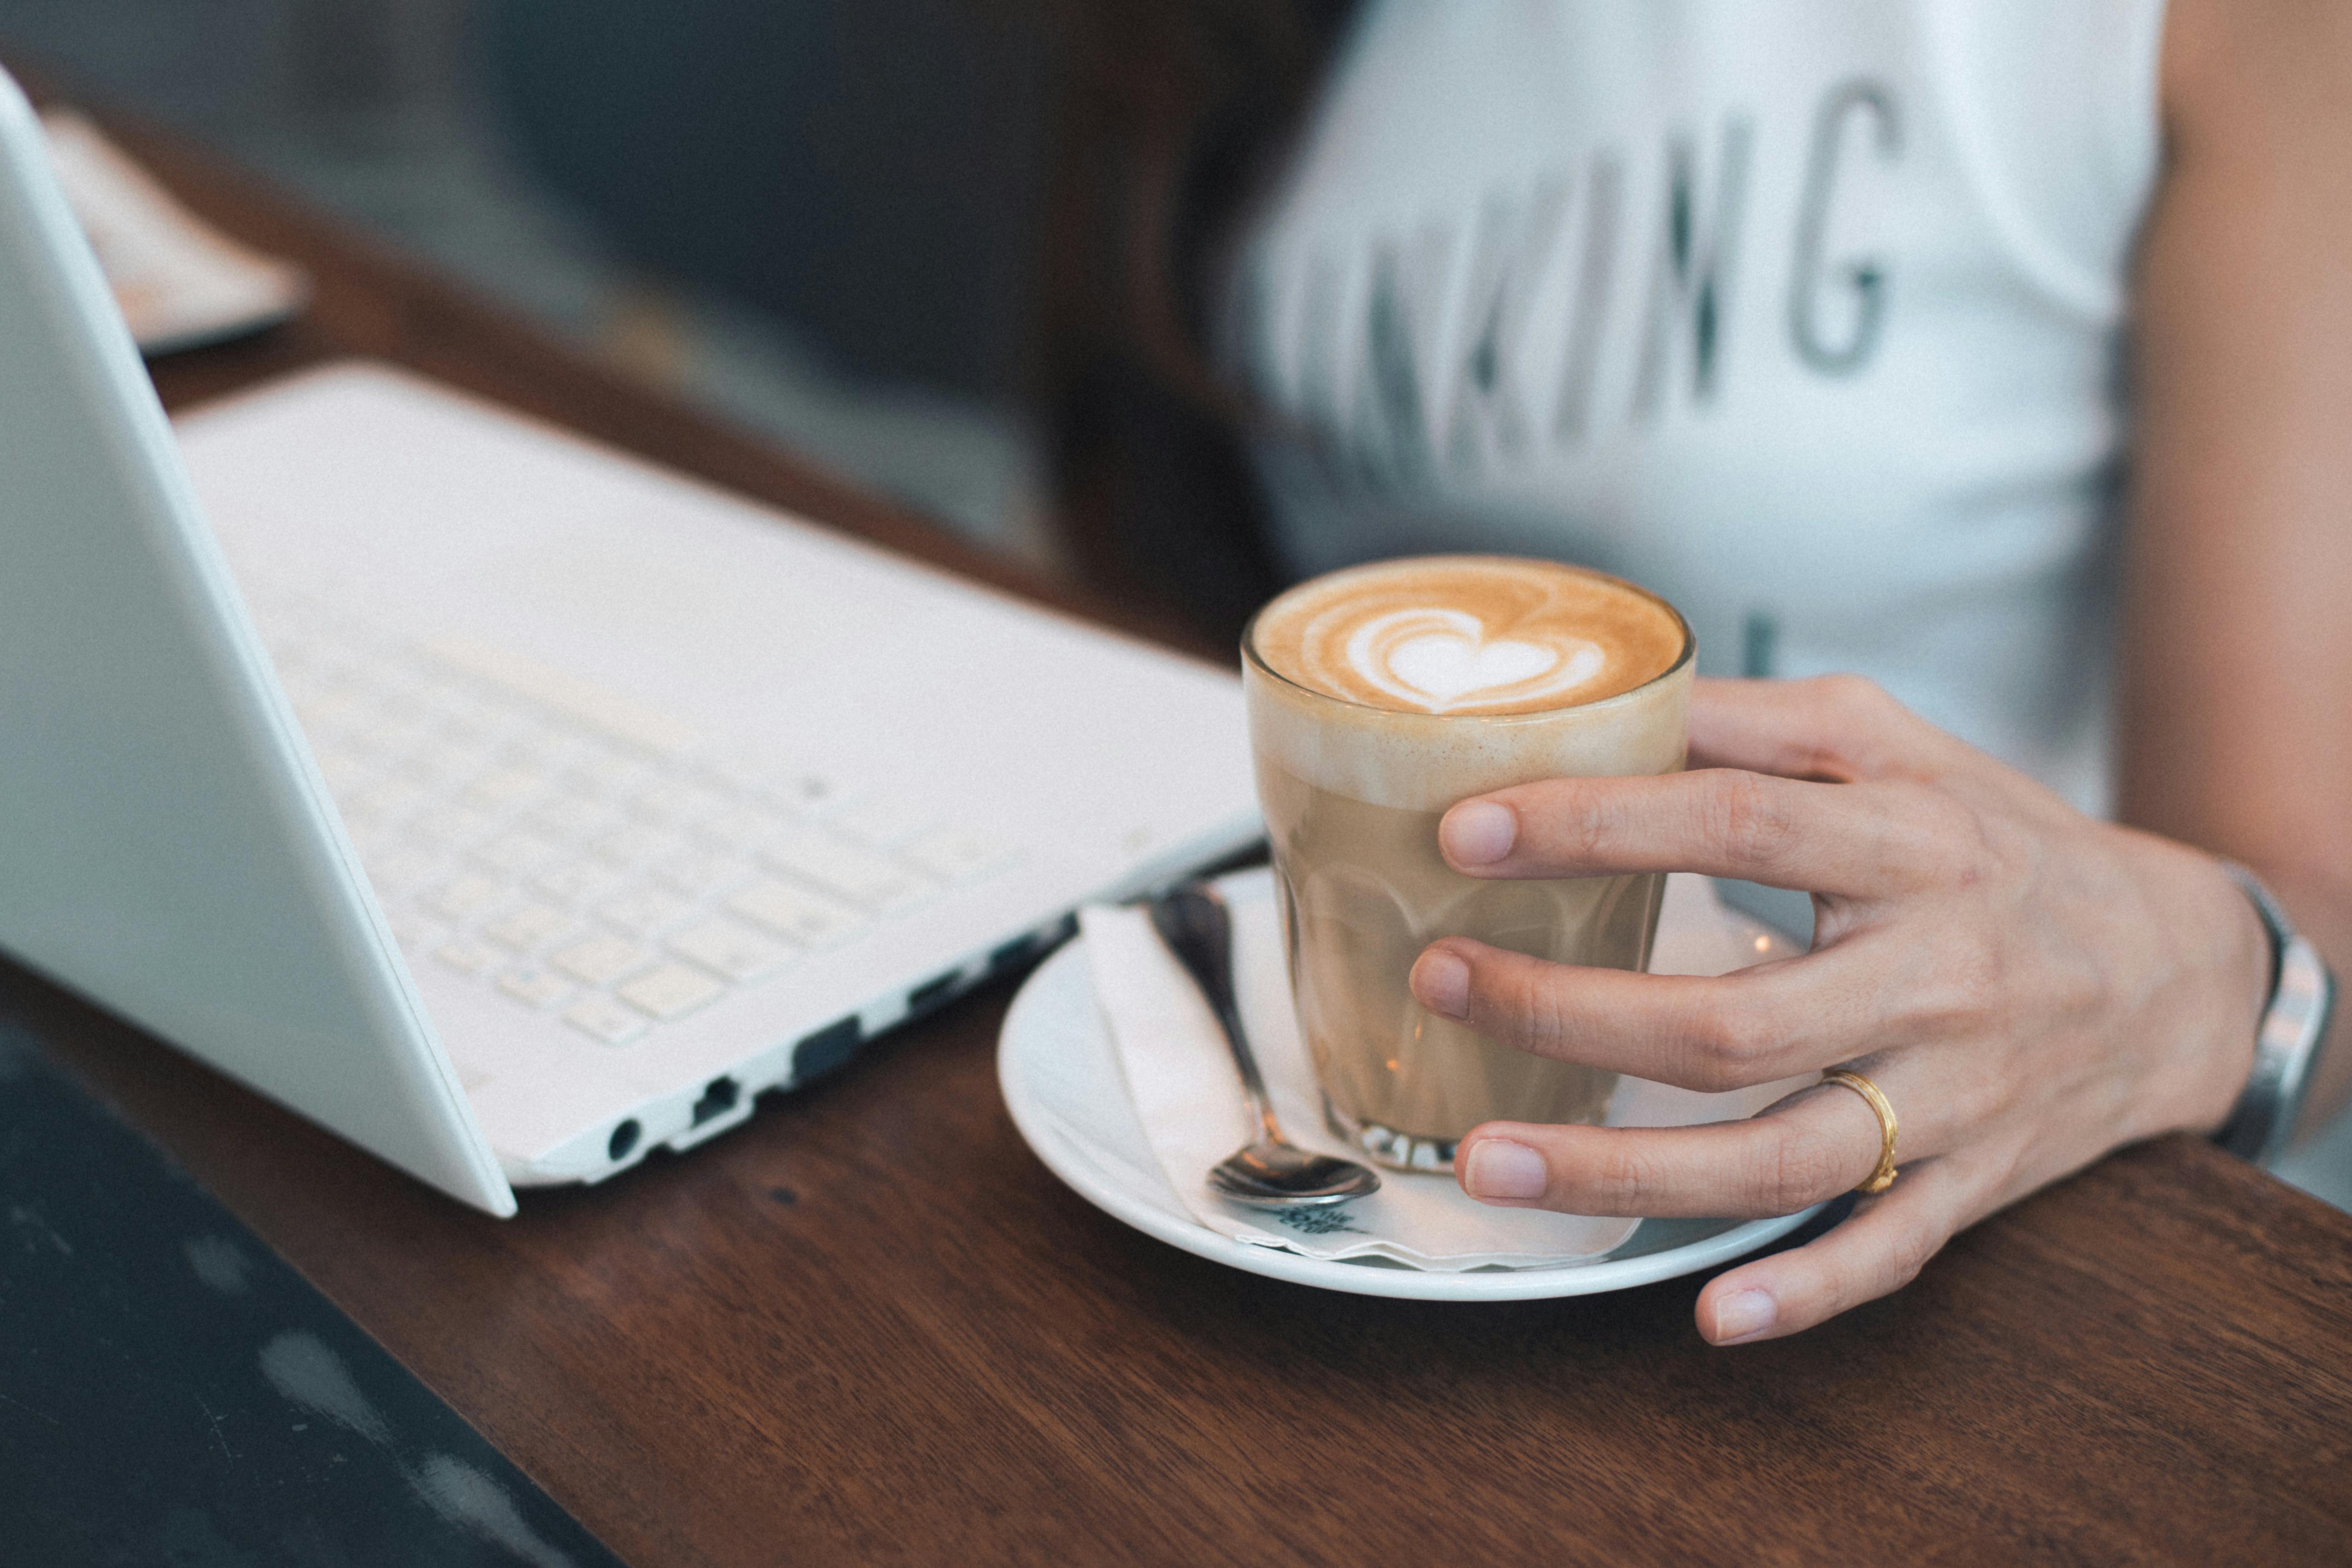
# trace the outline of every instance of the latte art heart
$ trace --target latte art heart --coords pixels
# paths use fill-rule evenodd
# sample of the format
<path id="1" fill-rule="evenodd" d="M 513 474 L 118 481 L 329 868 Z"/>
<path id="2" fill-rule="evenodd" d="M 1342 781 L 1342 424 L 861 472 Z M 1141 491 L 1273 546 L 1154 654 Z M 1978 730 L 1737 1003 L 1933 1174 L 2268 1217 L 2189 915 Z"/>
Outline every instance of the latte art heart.
<path id="1" fill-rule="evenodd" d="M 1557 563 L 1486 556 L 1432 556 L 1348 567 L 1292 589 L 1262 610 L 1248 637 L 1252 657 L 1286 681 L 1368 709 L 1445 717 L 1505 717 L 1588 706 L 1623 695 L 1667 674 L 1690 650 L 1688 631 L 1671 606 L 1630 584 Z"/>
<path id="2" fill-rule="evenodd" d="M 1489 638 L 1480 619 L 1465 611 L 1432 606 L 1396 611 L 1367 620 L 1347 640 L 1347 659 L 1356 674 L 1390 696 L 1433 712 L 1443 712 L 1466 699 L 1484 702 L 1505 695 L 1516 700 L 1535 700 L 1566 693 L 1593 679 L 1608 662 L 1602 648 L 1585 639 L 1559 635 L 1543 643 L 1511 637 Z"/>
<path id="3" fill-rule="evenodd" d="M 1549 673 L 1559 661 L 1559 653 L 1528 643 L 1507 640 L 1478 645 L 1464 637 L 1443 634 L 1428 634 L 1406 639 L 1389 652 L 1388 673 L 1426 695 L 1444 702 L 1469 691 L 1511 684 Z"/>

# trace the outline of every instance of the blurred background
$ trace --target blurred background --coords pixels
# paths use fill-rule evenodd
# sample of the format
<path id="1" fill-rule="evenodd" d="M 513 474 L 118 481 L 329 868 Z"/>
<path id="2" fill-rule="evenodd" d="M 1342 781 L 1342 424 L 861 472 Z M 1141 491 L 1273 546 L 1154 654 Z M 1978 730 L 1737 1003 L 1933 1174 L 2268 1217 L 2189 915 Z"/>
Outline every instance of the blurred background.
<path id="1" fill-rule="evenodd" d="M 1353 0 L 0 0 L 0 60 L 35 72 L 71 102 L 136 116 L 200 143 L 418 258 L 606 363 L 1034 565 L 1071 574 L 1229 647 L 1248 614 L 1279 585 L 1227 399 L 1201 357 L 1213 255 L 1305 111 Z"/>
<path id="2" fill-rule="evenodd" d="M 509 306 L 575 345 L 996 546 L 1051 566 L 1044 451 L 1025 411 L 1056 50 L 1040 12 L 1005 0 L 0 0 L 0 61 L 35 68 L 77 101 L 130 111 L 188 135 Z"/>

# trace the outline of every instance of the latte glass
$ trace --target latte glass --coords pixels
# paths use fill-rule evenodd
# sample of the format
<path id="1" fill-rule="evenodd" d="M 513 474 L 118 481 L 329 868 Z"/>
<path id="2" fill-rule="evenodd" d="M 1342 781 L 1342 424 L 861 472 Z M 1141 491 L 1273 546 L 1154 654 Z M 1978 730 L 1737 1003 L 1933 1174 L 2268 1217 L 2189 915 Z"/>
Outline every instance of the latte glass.
<path id="1" fill-rule="evenodd" d="M 1244 637 L 1244 678 L 1259 795 L 1271 841 L 1297 1016 L 1335 1130 L 1374 1161 L 1399 1169 L 1449 1171 L 1459 1139 L 1487 1120 L 1594 1123 L 1603 1117 L 1617 1075 L 1513 1050 L 1423 1010 L 1407 987 L 1411 965 L 1430 941 L 1454 934 L 1555 963 L 1637 970 L 1646 966 L 1664 885 L 1659 874 L 1541 880 L 1486 880 L 1462 876 L 1444 864 L 1437 846 L 1438 819 L 1461 798 L 1548 777 L 1659 774 L 1684 766 L 1695 647 L 1685 621 L 1664 600 L 1614 578 L 1582 572 L 1586 588 L 1637 596 L 1664 632 L 1671 660 L 1654 677 L 1599 700 L 1505 713 L 1414 711 L 1336 696 L 1279 673 L 1259 643 L 1269 615 L 1345 574 L 1302 585 L 1261 613 Z M 1424 664 L 1435 654 L 1456 683 L 1516 644 L 1487 640 L 1460 609 L 1437 609 L 1445 634 L 1460 629 L 1459 649 L 1423 636 Z M 1471 564 L 1552 574 L 1576 569 L 1487 558 L 1432 558 L 1431 565 Z M 1349 570 L 1406 575 L 1414 562 Z"/>

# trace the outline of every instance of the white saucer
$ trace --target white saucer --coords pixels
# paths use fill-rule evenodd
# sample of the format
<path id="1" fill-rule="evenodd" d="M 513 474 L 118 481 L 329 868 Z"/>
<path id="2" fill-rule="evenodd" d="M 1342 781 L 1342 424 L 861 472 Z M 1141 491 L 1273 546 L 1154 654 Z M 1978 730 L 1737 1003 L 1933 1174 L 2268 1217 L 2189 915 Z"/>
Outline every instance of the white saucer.
<path id="1" fill-rule="evenodd" d="M 1796 1229 L 1818 1210 L 1754 1221 L 1697 1219 L 1644 1220 L 1624 1242 L 1598 1259 L 1558 1267 L 1435 1273 L 1375 1259 L 1330 1261 L 1234 1240 L 1207 1228 L 1193 1218 L 1161 1173 L 1127 1094 L 1110 1035 L 1095 998 L 1082 940 L 1071 941 L 1039 967 L 1017 994 L 1002 1030 L 998 1059 L 999 1080 L 1015 1127 L 1044 1163 L 1076 1192 L 1108 1215 L 1184 1250 L 1254 1273 L 1352 1293 L 1422 1300 L 1481 1300 L 1537 1299 L 1597 1293 L 1646 1284 L 1727 1263 Z"/>

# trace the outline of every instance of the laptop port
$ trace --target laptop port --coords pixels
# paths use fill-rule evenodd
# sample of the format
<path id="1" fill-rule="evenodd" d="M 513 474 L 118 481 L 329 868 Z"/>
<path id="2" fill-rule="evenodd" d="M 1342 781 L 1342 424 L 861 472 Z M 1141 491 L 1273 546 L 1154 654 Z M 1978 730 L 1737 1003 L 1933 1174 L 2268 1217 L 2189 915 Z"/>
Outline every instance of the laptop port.
<path id="1" fill-rule="evenodd" d="M 989 974 L 1003 974 L 1051 950 L 1076 931 L 1075 916 L 1066 916 L 1048 927 L 1009 941 L 992 952 L 989 961 Z"/>
<path id="2" fill-rule="evenodd" d="M 803 1037 L 793 1050 L 793 1082 L 802 1084 L 842 1066 L 855 1052 L 860 1041 L 860 1020 L 854 1015 Z"/>
<path id="3" fill-rule="evenodd" d="M 625 1159 L 636 1147 L 642 1130 L 639 1122 L 634 1118 L 624 1121 L 614 1128 L 608 1142 L 608 1157 L 616 1162 Z"/>
<path id="4" fill-rule="evenodd" d="M 740 1100 L 740 1085 L 731 1077 L 722 1076 L 710 1081 L 691 1110 L 691 1125 L 699 1126 L 734 1108 Z"/>
<path id="5" fill-rule="evenodd" d="M 947 1000 L 955 991 L 962 976 L 961 970 L 950 971 L 915 987 L 908 994 L 908 1009 L 909 1017 L 925 1013 Z"/>

